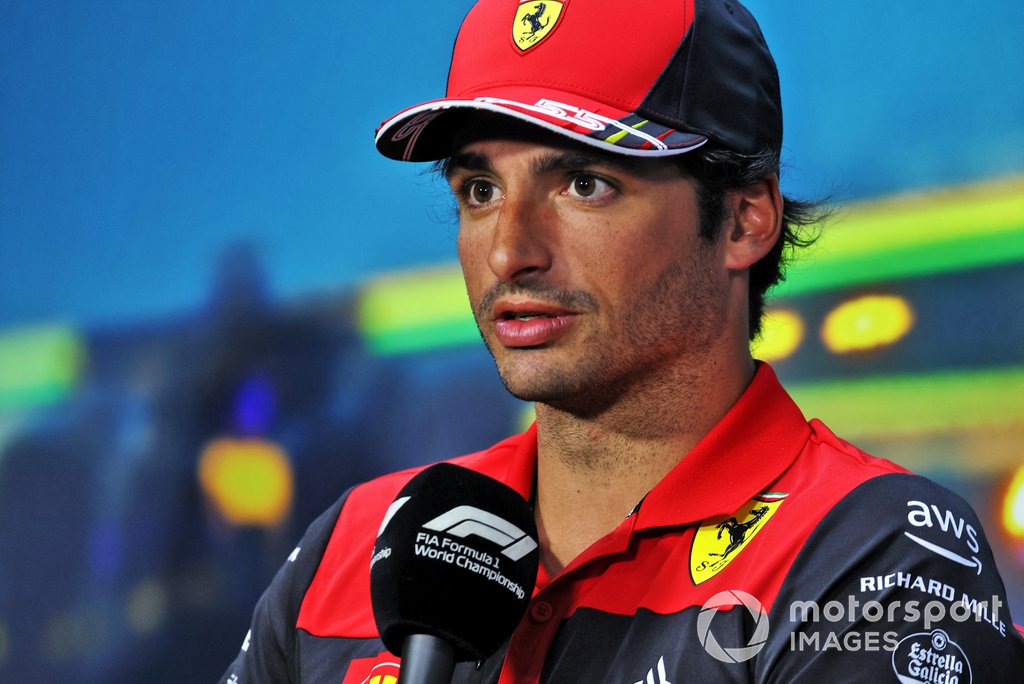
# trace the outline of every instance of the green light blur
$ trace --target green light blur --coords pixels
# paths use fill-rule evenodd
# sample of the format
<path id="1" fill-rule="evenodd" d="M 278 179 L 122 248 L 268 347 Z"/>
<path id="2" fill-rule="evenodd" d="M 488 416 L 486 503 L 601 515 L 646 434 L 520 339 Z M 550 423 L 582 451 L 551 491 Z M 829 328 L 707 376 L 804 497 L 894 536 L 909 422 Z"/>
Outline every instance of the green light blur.
<path id="1" fill-rule="evenodd" d="M 467 343 L 480 339 L 471 314 L 461 270 L 457 267 L 446 267 L 439 269 L 380 278 L 367 284 L 361 293 L 357 317 L 357 326 L 372 351 L 380 355 L 415 352 Z"/>
<path id="2" fill-rule="evenodd" d="M 77 380 L 84 354 L 83 345 L 76 332 L 69 327 L 55 325 L 35 328 L 19 329 L 0 335 L 0 411 L 29 408 L 52 404 L 61 401 L 69 395 Z"/>
<path id="3" fill-rule="evenodd" d="M 844 438 L 855 439 L 899 435 L 910 436 L 931 433 L 947 433 L 976 428 L 983 425 L 990 428 L 1024 426 L 1024 412 L 1020 406 L 1024 394 L 1024 366 L 988 369 L 849 379 L 787 385 L 789 392 L 807 416 L 819 418 Z"/>

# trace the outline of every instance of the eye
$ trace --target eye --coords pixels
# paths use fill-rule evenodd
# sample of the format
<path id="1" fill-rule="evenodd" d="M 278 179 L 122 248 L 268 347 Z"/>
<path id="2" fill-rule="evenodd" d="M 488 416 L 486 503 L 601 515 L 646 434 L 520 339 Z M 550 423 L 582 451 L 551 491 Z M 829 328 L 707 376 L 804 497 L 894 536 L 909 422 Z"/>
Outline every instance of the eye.
<path id="1" fill-rule="evenodd" d="M 462 195 L 467 205 L 476 207 L 485 205 L 499 198 L 500 194 L 500 190 L 495 184 L 483 179 L 473 179 L 466 182 L 463 186 L 462 191 Z"/>
<path id="2" fill-rule="evenodd" d="M 570 183 L 569 187 L 566 191 L 567 194 L 582 198 L 591 199 L 602 197 L 614 190 L 613 186 L 607 181 L 593 174 L 585 173 L 581 173 L 572 177 Z"/>

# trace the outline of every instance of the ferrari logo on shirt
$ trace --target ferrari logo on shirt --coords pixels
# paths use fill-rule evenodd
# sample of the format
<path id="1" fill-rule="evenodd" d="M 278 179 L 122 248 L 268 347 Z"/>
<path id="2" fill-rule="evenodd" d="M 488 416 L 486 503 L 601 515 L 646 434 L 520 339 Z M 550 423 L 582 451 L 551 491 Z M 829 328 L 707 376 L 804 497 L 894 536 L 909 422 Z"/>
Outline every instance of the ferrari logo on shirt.
<path id="1" fill-rule="evenodd" d="M 512 41 L 515 46 L 524 52 L 540 43 L 555 27 L 568 0 L 563 1 L 555 0 L 526 0 L 521 2 L 516 12 L 512 30 Z"/>
<path id="2" fill-rule="evenodd" d="M 380 675 L 375 675 L 371 676 L 369 680 L 369 684 L 396 684 L 397 680 L 396 676 L 389 674 L 382 674 Z"/>
<path id="3" fill-rule="evenodd" d="M 365 684 L 396 684 L 398 679 L 399 667 L 397 663 L 391 662 L 377 664 L 362 683 Z"/>
<path id="4" fill-rule="evenodd" d="M 355 659 L 351 661 L 341 684 L 397 684 L 400 670 L 400 664 L 397 658 L 389 653 L 383 652 L 376 657 Z"/>
<path id="5" fill-rule="evenodd" d="M 787 495 L 786 493 L 770 492 L 758 495 L 743 505 L 737 512 L 730 516 L 722 516 L 704 521 L 695 534 L 690 555 L 690 568 L 691 578 L 696 586 L 712 578 L 722 570 L 739 554 L 775 513 Z"/>

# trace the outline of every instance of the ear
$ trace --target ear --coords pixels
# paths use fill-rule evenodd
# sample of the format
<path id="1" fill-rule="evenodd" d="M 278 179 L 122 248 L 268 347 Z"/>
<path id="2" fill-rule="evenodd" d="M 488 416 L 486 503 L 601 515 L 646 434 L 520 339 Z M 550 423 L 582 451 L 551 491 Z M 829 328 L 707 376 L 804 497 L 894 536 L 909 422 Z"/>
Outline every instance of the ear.
<path id="1" fill-rule="evenodd" d="M 771 175 L 747 186 L 730 191 L 726 195 L 728 214 L 733 220 L 728 224 L 725 236 L 726 268 L 737 270 L 748 268 L 766 255 L 776 243 L 780 236 L 782 219 L 782 201 L 777 175 Z"/>

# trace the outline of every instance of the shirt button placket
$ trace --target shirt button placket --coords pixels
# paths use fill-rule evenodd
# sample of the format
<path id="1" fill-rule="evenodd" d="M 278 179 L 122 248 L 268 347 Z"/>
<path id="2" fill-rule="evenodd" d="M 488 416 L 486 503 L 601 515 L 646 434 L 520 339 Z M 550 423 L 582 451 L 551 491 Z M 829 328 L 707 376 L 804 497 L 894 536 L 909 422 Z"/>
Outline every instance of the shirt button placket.
<path id="1" fill-rule="evenodd" d="M 542 624 L 548 622 L 554 614 L 554 610 L 550 602 L 539 600 L 532 603 L 529 613 L 531 621 L 538 624 Z"/>
<path id="2" fill-rule="evenodd" d="M 535 684 L 539 680 L 547 652 L 563 617 L 556 609 L 562 599 L 549 600 L 535 598 L 529 606 L 526 617 L 514 633 L 509 644 L 503 669 L 498 684 Z M 546 598 L 553 598 L 549 593 Z"/>

